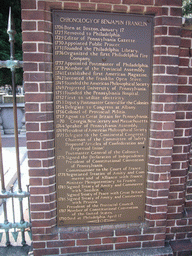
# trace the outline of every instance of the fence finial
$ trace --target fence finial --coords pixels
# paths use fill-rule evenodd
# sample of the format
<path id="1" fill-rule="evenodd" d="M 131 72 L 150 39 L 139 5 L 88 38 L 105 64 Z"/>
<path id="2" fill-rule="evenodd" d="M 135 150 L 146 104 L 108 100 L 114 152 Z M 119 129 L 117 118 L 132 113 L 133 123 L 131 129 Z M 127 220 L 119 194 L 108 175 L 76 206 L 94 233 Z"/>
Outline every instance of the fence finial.
<path id="1" fill-rule="evenodd" d="M 12 41 L 14 41 L 14 35 L 16 34 L 14 21 L 11 13 L 11 7 L 9 7 L 9 14 L 8 23 L 7 32 L 9 35 L 9 39 L 10 43 Z"/>

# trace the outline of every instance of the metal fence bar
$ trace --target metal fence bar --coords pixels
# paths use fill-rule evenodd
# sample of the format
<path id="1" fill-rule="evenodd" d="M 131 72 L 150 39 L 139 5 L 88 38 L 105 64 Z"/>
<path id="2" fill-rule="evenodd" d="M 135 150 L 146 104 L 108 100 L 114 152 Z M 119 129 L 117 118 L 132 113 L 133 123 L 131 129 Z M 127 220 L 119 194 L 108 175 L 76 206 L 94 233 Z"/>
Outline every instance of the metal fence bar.
<path id="1" fill-rule="evenodd" d="M 2 154 L 2 150 L 1 137 L 0 140 L 0 166 L 1 184 L 2 190 L 0 194 L 0 200 L 2 197 L 3 205 L 4 219 L 4 223 L 0 223 L 0 229 L 5 229 L 6 239 L 6 246 L 10 245 L 9 232 L 10 229 L 14 229 L 14 232 L 11 232 L 16 242 L 17 241 L 18 233 L 19 232 L 15 230 L 20 228 L 22 241 L 22 245 L 26 245 L 25 236 L 25 230 L 28 229 L 29 234 L 31 238 L 31 218 L 30 214 L 29 193 L 29 189 L 27 186 L 27 192 L 22 191 L 20 166 L 19 151 L 18 131 L 17 112 L 16 88 L 15 81 L 15 74 L 16 68 L 24 67 L 22 61 L 15 60 L 14 44 L 15 40 L 14 37 L 16 33 L 13 19 L 11 13 L 11 7 L 9 10 L 9 15 L 7 33 L 9 34 L 10 50 L 10 60 L 4 61 L 0 61 L 0 68 L 10 68 L 12 75 L 12 80 L 13 102 L 14 128 L 15 139 L 16 161 L 17 172 L 18 186 L 18 192 L 14 192 L 12 187 L 11 192 L 6 190 L 5 185 L 3 167 Z M 8 221 L 7 210 L 7 204 L 6 200 L 9 198 L 13 199 L 12 200 L 13 223 Z M 24 221 L 23 206 L 23 199 L 28 197 L 29 217 L 29 222 Z M 14 198 L 16 198 L 19 200 L 20 222 L 15 222 L 15 215 Z"/>

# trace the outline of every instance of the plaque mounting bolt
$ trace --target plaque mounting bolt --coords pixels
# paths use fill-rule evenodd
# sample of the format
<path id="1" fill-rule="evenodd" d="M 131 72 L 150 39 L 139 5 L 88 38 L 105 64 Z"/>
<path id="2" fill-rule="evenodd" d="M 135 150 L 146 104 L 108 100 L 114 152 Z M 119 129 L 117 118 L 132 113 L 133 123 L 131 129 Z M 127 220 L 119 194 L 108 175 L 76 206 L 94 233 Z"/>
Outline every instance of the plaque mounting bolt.
<path id="1" fill-rule="evenodd" d="M 104 188 L 100 188 L 100 191 L 103 192 L 104 192 Z"/>
<path id="2" fill-rule="evenodd" d="M 102 58 L 102 61 L 105 62 L 106 62 L 107 59 L 106 58 Z"/>

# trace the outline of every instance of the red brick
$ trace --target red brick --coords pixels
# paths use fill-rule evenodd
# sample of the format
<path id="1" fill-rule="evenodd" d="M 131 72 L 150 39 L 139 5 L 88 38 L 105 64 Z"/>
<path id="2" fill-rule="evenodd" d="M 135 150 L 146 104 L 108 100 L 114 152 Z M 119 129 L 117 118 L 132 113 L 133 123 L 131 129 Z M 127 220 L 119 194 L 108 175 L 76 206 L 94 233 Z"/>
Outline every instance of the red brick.
<path id="1" fill-rule="evenodd" d="M 153 0 L 139 0 L 135 1 L 135 4 L 146 5 L 153 5 Z M 123 4 L 134 4 L 134 1 L 132 0 L 123 0 Z"/>
<path id="2" fill-rule="evenodd" d="M 30 149 L 40 149 L 40 143 L 38 142 L 27 142 L 27 148 Z"/>
<path id="3" fill-rule="evenodd" d="M 121 0 L 93 0 L 90 2 L 102 3 L 115 4 L 121 4 Z"/>
<path id="4" fill-rule="evenodd" d="M 49 54 L 37 53 L 25 53 L 24 56 L 24 61 L 37 62 L 48 61 L 50 60 L 50 56 Z"/>
<path id="5" fill-rule="evenodd" d="M 37 158 L 35 159 L 40 158 L 45 158 L 49 157 L 53 155 L 51 150 L 41 151 L 43 150 L 37 151 L 38 150 L 34 151 L 30 151 L 28 152 L 28 156 L 31 160 L 31 158 Z"/>
<path id="6" fill-rule="evenodd" d="M 159 190 L 158 192 L 158 196 L 161 197 L 166 197 L 164 196 L 168 197 L 169 193 L 170 192 L 166 189 L 167 190 Z"/>
<path id="7" fill-rule="evenodd" d="M 162 156 L 166 156 L 171 155 L 172 151 L 172 149 L 150 149 L 150 153 L 151 155 Z"/>
<path id="8" fill-rule="evenodd" d="M 67 246 L 67 247 L 71 246 L 75 246 L 75 241 L 73 240 L 69 241 L 71 240 L 67 241 L 53 241 L 49 242 L 49 240 L 47 243 L 47 247 L 62 247 Z"/>
<path id="9" fill-rule="evenodd" d="M 171 55 L 178 55 L 179 53 L 179 47 L 170 47 L 169 45 L 168 50 L 168 54 Z"/>
<path id="10" fill-rule="evenodd" d="M 188 93 L 192 93 L 192 87 L 190 86 L 178 86 L 178 93 L 186 93 L 187 94 Z"/>
<path id="11" fill-rule="evenodd" d="M 104 230 L 102 231 L 90 231 L 89 236 L 91 238 L 102 237 L 106 237 L 113 236 L 113 231 L 111 230 Z"/>
<path id="12" fill-rule="evenodd" d="M 168 139 L 171 138 L 169 139 L 173 138 L 173 131 L 153 131 L 151 132 L 151 136 L 152 138 L 161 139 Z"/>
<path id="13" fill-rule="evenodd" d="M 144 12 L 144 6 L 140 6 L 132 5 L 130 7 L 130 13 L 138 13 L 143 14 Z"/>
<path id="14" fill-rule="evenodd" d="M 171 164 L 172 160 L 172 158 L 170 157 L 162 157 L 161 160 L 161 164 Z"/>
<path id="15" fill-rule="evenodd" d="M 23 31 L 28 30 L 36 30 L 36 22 L 32 21 L 23 21 L 22 24 L 22 29 Z"/>
<path id="16" fill-rule="evenodd" d="M 44 201 L 44 200 L 43 196 L 39 196 L 35 195 L 36 196 L 31 195 L 30 197 L 30 201 L 32 204 L 35 203 L 43 203 Z M 31 217 L 34 219 L 42 219 L 40 216 L 43 216 L 41 215 L 43 214 L 44 217 L 44 213 L 38 213 L 37 212 L 35 216 L 37 217 L 35 218 Z M 32 214 L 34 215 L 35 213 Z M 39 217 L 38 214 L 40 215 Z"/>
<path id="17" fill-rule="evenodd" d="M 181 18 L 172 17 L 168 17 L 164 16 L 166 17 L 156 17 L 155 20 L 155 25 L 157 26 L 161 25 L 174 26 L 181 26 Z"/>
<path id="18" fill-rule="evenodd" d="M 51 81 L 52 77 L 51 73 L 47 73 L 44 72 L 40 73 L 24 73 L 24 77 L 25 81 L 29 82 L 29 81 L 33 82 L 31 81 L 35 82 L 40 81 L 40 82 L 45 81 Z"/>
<path id="19" fill-rule="evenodd" d="M 25 111 L 28 112 L 38 112 L 39 110 L 39 104 L 37 103 L 26 103 L 25 106 Z"/>
<path id="20" fill-rule="evenodd" d="M 153 88 L 153 93 L 164 93 L 164 85 L 154 85 Z"/>
<path id="21" fill-rule="evenodd" d="M 140 232 L 140 228 L 128 228 L 130 229 L 126 228 L 128 229 L 120 229 L 116 230 L 116 236 L 120 236 L 133 235 L 139 235 L 141 231 Z"/>
<path id="22" fill-rule="evenodd" d="M 190 76 L 192 72 L 192 69 L 188 68 L 180 68 L 179 71 L 179 75 L 186 75 Z"/>
<path id="23" fill-rule="evenodd" d="M 41 167 L 41 161 L 40 160 L 36 160 L 32 159 L 34 160 L 29 160 L 28 163 L 29 167 Z"/>
<path id="24" fill-rule="evenodd" d="M 45 242 L 34 242 L 33 244 L 33 248 L 45 248 Z"/>
<path id="25" fill-rule="evenodd" d="M 153 164 L 157 165 L 160 164 L 160 158 L 150 156 L 148 162 L 150 163 L 148 164 Z"/>
<path id="26" fill-rule="evenodd" d="M 165 72 L 165 66 L 154 66 L 153 68 L 154 74 L 164 74 Z"/>
<path id="27" fill-rule="evenodd" d="M 51 101 L 52 99 L 52 95 L 50 94 L 41 93 L 35 94 L 37 93 L 29 94 L 26 93 L 25 98 L 26 102 L 42 102 Z"/>
<path id="28" fill-rule="evenodd" d="M 41 131 L 45 131 L 52 130 L 54 129 L 54 125 L 53 122 L 49 123 L 51 122 L 48 123 L 47 121 L 46 123 L 42 123 L 41 126 Z"/>
<path id="29" fill-rule="evenodd" d="M 127 237 L 115 237 L 113 238 L 105 238 L 101 241 L 103 241 L 103 244 L 110 243 L 122 243 L 127 242 Z"/>
<path id="30" fill-rule="evenodd" d="M 161 147 L 161 141 L 157 140 L 152 140 L 151 138 L 150 143 L 150 147 L 159 148 Z"/>
<path id="31" fill-rule="evenodd" d="M 161 121 L 174 121 L 175 119 L 175 118 L 174 114 L 164 113 L 165 114 L 159 113 L 152 113 L 152 120 Z"/>
<path id="32" fill-rule="evenodd" d="M 52 45 L 51 44 L 47 44 L 46 42 L 44 43 L 38 43 L 38 50 L 39 52 L 48 53 L 52 53 Z M 51 61 L 50 62 L 51 64 Z"/>
<path id="33" fill-rule="evenodd" d="M 54 141 L 45 141 L 47 142 L 42 142 L 41 145 L 42 145 L 42 149 L 53 148 L 54 148 Z"/>
<path id="34" fill-rule="evenodd" d="M 38 1 L 38 9 L 41 10 L 41 9 L 44 10 L 44 9 L 50 11 L 52 9 L 62 9 L 62 3 L 60 2 L 52 2 Z"/>
<path id="35" fill-rule="evenodd" d="M 52 32 L 52 24 L 50 22 L 44 21 L 38 21 L 38 31 Z"/>
<path id="36" fill-rule="evenodd" d="M 191 126 L 191 121 L 186 121 L 180 120 L 182 121 L 177 120 L 175 126 L 177 128 L 190 128 Z"/>
<path id="37" fill-rule="evenodd" d="M 154 130 L 162 130 L 162 123 L 155 122 L 151 122 L 151 129 Z M 157 108 L 153 108 L 155 107 L 151 108 L 154 110 L 152 111 L 161 111 L 160 108 L 161 107 Z M 158 106 L 160 105 L 156 105 Z"/>
<path id="38" fill-rule="evenodd" d="M 177 67 L 168 66 L 167 69 L 167 73 L 170 74 L 178 74 L 179 70 L 179 68 Z"/>
<path id="39" fill-rule="evenodd" d="M 181 39 L 181 42 L 180 47 L 190 48 L 191 46 L 191 40 L 189 39 Z"/>
<path id="40" fill-rule="evenodd" d="M 112 10 L 112 5 L 108 4 L 98 4 L 97 7 L 97 11 L 106 11 L 111 12 Z"/>
<path id="41" fill-rule="evenodd" d="M 61 253 L 67 254 L 66 253 L 68 254 L 69 253 L 80 253 L 87 252 L 87 247 L 84 247 L 80 246 L 82 247 L 76 246 L 75 247 L 61 248 Z"/>
<path id="42" fill-rule="evenodd" d="M 36 44 L 34 43 L 23 43 L 22 48 L 24 52 L 36 52 L 37 48 L 36 50 Z M 25 69 L 25 65 L 28 63 L 24 63 L 24 71 Z"/>
<path id="43" fill-rule="evenodd" d="M 129 242 L 140 241 L 153 240 L 153 235 L 141 235 L 139 236 L 129 236 L 128 239 Z"/>
<path id="44" fill-rule="evenodd" d="M 177 98 L 177 96 L 172 94 L 163 94 L 165 95 L 158 94 L 160 95 L 155 95 L 153 96 L 153 100 L 157 102 L 176 102 Z M 174 90 L 176 90 L 176 87 L 172 86 L 174 87 L 170 86 L 167 86 L 166 89 L 171 91 L 173 87 Z"/>
<path id="45" fill-rule="evenodd" d="M 42 20 L 47 19 L 48 15 L 49 14 L 45 12 L 40 10 L 23 10 L 22 13 L 22 19 L 25 20 L 29 20 L 27 21 L 31 20 L 33 21 L 36 20 Z"/>
<path id="46" fill-rule="evenodd" d="M 65 2 L 64 3 L 64 9 L 77 10 L 79 10 L 79 3 Z"/>
<path id="47" fill-rule="evenodd" d="M 90 246 L 89 249 L 91 251 L 100 251 L 113 250 L 113 245 L 98 245 L 96 246 Z"/>
<path id="48" fill-rule="evenodd" d="M 36 213 L 32 212 L 31 215 L 31 217 L 33 220 L 38 219 L 43 219 L 44 217 L 44 213 Z"/>
<path id="49" fill-rule="evenodd" d="M 180 57 L 189 57 L 189 49 L 183 48 L 181 48 L 179 53 Z"/>
<path id="50" fill-rule="evenodd" d="M 141 247 L 141 243 L 139 242 L 131 242 L 129 243 L 115 244 L 115 249 L 117 250 L 121 249 L 136 248 L 140 248 Z"/>
<path id="51" fill-rule="evenodd" d="M 30 180 L 29 184 L 30 182 L 30 185 L 38 185 L 36 186 L 42 185 L 42 179 L 40 178 L 30 178 L 29 182 Z"/>
<path id="52" fill-rule="evenodd" d="M 30 190 L 31 194 L 43 194 L 41 195 L 45 194 L 48 194 L 49 192 L 49 187 L 39 187 L 33 186 L 35 187 L 30 187 Z M 41 209 L 44 208 L 48 209 L 49 205 L 50 204 L 46 204 L 42 205 L 38 205 L 38 210 L 37 208 L 36 211 L 39 210 L 43 210 Z M 32 205 L 35 207 L 36 207 L 36 205 Z M 39 208 L 40 207 L 41 207 L 43 208 L 40 208 L 40 209 Z"/>
<path id="53" fill-rule="evenodd" d="M 80 239 L 82 240 L 77 240 L 77 245 L 92 245 L 101 244 L 101 239 Z"/>
<path id="54" fill-rule="evenodd" d="M 173 149 L 173 153 L 182 153 L 182 146 L 174 146 Z"/>
<path id="55" fill-rule="evenodd" d="M 164 84 L 164 83 L 169 84 L 176 84 L 178 80 L 178 77 L 176 76 L 160 75 L 162 76 L 156 76 L 153 78 L 153 82 L 155 83 L 159 83 Z"/>
<path id="56" fill-rule="evenodd" d="M 39 131 L 39 124 L 37 123 L 27 123 L 26 126 L 26 130 L 29 131 Z"/>
<path id="57" fill-rule="evenodd" d="M 175 127 L 175 123 L 173 122 L 165 122 L 167 123 L 163 123 L 163 130 L 173 130 Z"/>
<path id="58" fill-rule="evenodd" d="M 186 66 L 186 71 L 189 67 L 189 59 L 187 58 L 188 59 L 184 58 L 180 58 L 179 62 L 179 66 L 183 66 L 182 67 Z"/>
<path id="59" fill-rule="evenodd" d="M 44 227 L 52 225 L 54 222 L 54 220 L 33 220 L 32 223 L 33 227 Z"/>
<path id="60" fill-rule="evenodd" d="M 166 37 L 159 37 L 155 38 L 155 44 L 158 45 L 165 45 L 170 46 L 168 45 L 176 46 L 180 44 L 180 38 L 178 37 L 164 36 Z"/>
<path id="61" fill-rule="evenodd" d="M 179 27 L 169 27 L 169 35 L 180 36 L 181 34 L 181 28 Z M 177 39 L 180 40 L 180 38 Z"/>
<path id="62" fill-rule="evenodd" d="M 54 175 L 55 173 L 54 169 L 51 173 L 49 170 L 43 169 L 31 169 L 33 170 L 29 170 L 29 175 L 35 177 L 41 177 L 39 176 L 44 177 L 51 175 Z"/>
<path id="63" fill-rule="evenodd" d="M 151 7 L 147 6 L 146 9 L 145 15 L 146 14 L 150 14 L 148 15 L 153 14 L 154 14 L 158 16 L 164 15 L 168 15 L 168 8 L 162 7 L 163 6 L 159 7 L 153 7 L 155 6 Z"/>
<path id="64" fill-rule="evenodd" d="M 160 241 L 151 241 L 143 242 L 143 247 L 163 247 L 165 242 L 166 241 L 162 240 Z"/>
<path id="65" fill-rule="evenodd" d="M 154 30 L 154 34 L 157 35 L 167 35 L 167 28 L 165 27 L 156 27 Z"/>
<path id="66" fill-rule="evenodd" d="M 55 164 L 54 161 L 54 159 L 51 159 L 47 160 L 43 160 L 43 167 L 47 167 L 52 166 Z"/>
<path id="67" fill-rule="evenodd" d="M 54 108 L 53 103 L 53 101 L 52 103 L 45 103 L 41 104 L 41 111 L 49 111 L 47 112 L 52 111 L 53 111 L 53 106 Z M 52 100 L 52 95 L 49 96 L 51 96 L 51 100 Z M 51 101 L 50 100 L 47 99 L 47 101 Z"/>
<path id="68" fill-rule="evenodd" d="M 181 7 L 182 5 L 182 1 L 180 0 L 172 0 L 171 2 L 167 0 L 155 0 L 155 5 L 157 6 L 166 5 L 170 6 L 169 5 L 173 6 L 177 6 Z"/>
<path id="69" fill-rule="evenodd" d="M 24 86 L 25 92 L 37 92 L 38 90 L 38 84 L 36 83 L 29 83 L 25 82 Z"/>
<path id="70" fill-rule="evenodd" d="M 88 237 L 88 233 L 86 232 L 76 232 L 74 233 L 61 233 L 60 235 L 61 239 L 66 239 L 64 240 L 71 239 L 87 239 Z"/>
<path id="71" fill-rule="evenodd" d="M 53 139 L 54 137 L 52 132 L 38 132 L 40 133 L 36 132 L 28 132 L 27 135 L 27 140 L 46 140 Z"/>
<path id="72" fill-rule="evenodd" d="M 31 42 L 40 41 L 50 42 L 52 41 L 51 36 L 50 34 L 43 32 L 34 32 L 30 31 L 32 32 L 23 32 L 22 39 L 23 37 L 23 41 L 33 41 Z M 24 55 L 25 57 L 25 54 Z"/>
<path id="73" fill-rule="evenodd" d="M 163 141 L 162 142 L 162 146 L 163 148 L 166 147 L 164 148 L 169 147 L 173 147 L 173 140 L 165 140 Z"/>
<path id="74" fill-rule="evenodd" d="M 173 16 L 177 16 L 182 17 L 182 8 L 170 8 L 170 15 Z"/>
<path id="75" fill-rule="evenodd" d="M 40 83 L 40 92 L 45 92 L 50 93 L 48 92 L 52 93 L 53 89 L 52 87 L 52 83 L 42 83 L 44 82 Z"/>
<path id="76" fill-rule="evenodd" d="M 113 10 L 114 12 L 118 12 L 127 13 L 128 9 L 128 6 L 120 5 L 114 5 Z"/>
<path id="77" fill-rule="evenodd" d="M 49 248 L 47 249 L 41 249 L 37 251 L 34 250 L 34 256 L 47 255 L 49 255 L 54 254 L 52 255 L 56 254 L 54 255 L 59 255 L 59 249 L 58 248 L 54 248 L 54 249 Z"/>
<path id="78" fill-rule="evenodd" d="M 26 0 L 21 0 L 21 8 L 24 9 L 36 9 L 36 0 L 32 0 L 24 1 Z"/>
<path id="79" fill-rule="evenodd" d="M 26 121 L 35 121 L 39 122 L 42 121 L 53 120 L 53 114 L 51 113 L 41 114 L 43 113 L 26 113 Z"/>
<path id="80" fill-rule="evenodd" d="M 164 107 L 164 111 L 167 112 L 171 112 L 175 110 L 176 110 L 176 104 L 172 103 L 174 104 L 165 104 Z"/>
<path id="81" fill-rule="evenodd" d="M 179 63 L 179 58 L 174 56 L 164 56 L 158 57 L 160 56 L 156 57 L 154 55 L 154 64 L 158 64 L 171 65 L 178 65 Z M 159 42 L 159 44 L 162 44 L 162 42 Z"/>
<path id="82" fill-rule="evenodd" d="M 157 45 L 158 46 L 154 46 L 154 55 L 160 55 L 168 53 L 167 52 L 167 48 L 165 46 L 161 46 Z M 161 67 L 162 69 L 162 66 L 158 66 Z"/>
<path id="83" fill-rule="evenodd" d="M 25 67 L 24 70 L 27 71 L 38 71 L 38 68 L 36 63 L 25 63 Z"/>

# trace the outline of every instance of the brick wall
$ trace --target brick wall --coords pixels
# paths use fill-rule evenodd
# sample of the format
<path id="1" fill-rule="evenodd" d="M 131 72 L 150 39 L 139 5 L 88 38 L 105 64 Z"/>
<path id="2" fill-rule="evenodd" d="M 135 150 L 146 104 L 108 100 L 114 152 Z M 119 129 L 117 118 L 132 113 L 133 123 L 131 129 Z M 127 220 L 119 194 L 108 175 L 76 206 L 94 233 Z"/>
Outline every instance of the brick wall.
<path id="1" fill-rule="evenodd" d="M 34 255 L 39 256 L 43 255 L 88 252 L 110 250 L 157 247 L 163 248 L 166 240 L 186 238 L 182 229 L 188 225 L 188 237 L 192 230 L 187 217 L 183 215 L 184 210 L 191 205 L 188 199 L 185 203 L 184 197 L 186 186 L 186 178 L 188 165 L 191 124 L 191 97 L 189 93 L 191 81 L 189 47 L 191 47 L 191 32 L 182 29 L 181 8 L 182 0 L 107 0 L 103 1 L 97 0 L 66 1 L 58 0 L 21 0 L 22 6 L 22 13 L 23 47 L 26 113 L 27 146 L 28 150 L 31 200 L 31 207 Z M 154 15 L 154 48 L 151 116 L 148 169 L 145 218 L 144 223 L 129 223 L 109 225 L 57 228 L 56 223 L 56 201 L 55 178 L 54 151 L 53 103 L 52 52 L 52 24 L 51 13 L 52 9 L 63 10 L 111 12 L 133 14 Z"/>
<path id="2" fill-rule="evenodd" d="M 179 55 L 179 67 L 178 94 L 175 125 L 174 138 L 173 155 L 172 159 L 171 182 L 168 205 L 167 236 L 167 240 L 184 239 L 190 238 L 192 235 L 192 216 L 191 212 L 192 202 L 191 178 L 192 180 L 191 171 L 189 164 L 191 143 L 192 111 L 192 68 L 191 58 L 192 40 L 192 31 L 187 29 L 180 30 L 181 39 Z"/>

